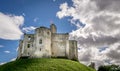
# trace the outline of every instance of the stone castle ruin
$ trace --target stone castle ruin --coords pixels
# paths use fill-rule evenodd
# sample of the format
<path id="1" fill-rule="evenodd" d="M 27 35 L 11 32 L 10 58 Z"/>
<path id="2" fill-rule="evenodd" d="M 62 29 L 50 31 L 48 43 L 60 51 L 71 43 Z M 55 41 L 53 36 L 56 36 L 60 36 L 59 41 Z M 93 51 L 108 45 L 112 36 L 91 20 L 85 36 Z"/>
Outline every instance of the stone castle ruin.
<path id="1" fill-rule="evenodd" d="M 52 25 L 51 23 L 50 28 L 44 27 L 40 27 L 35 29 L 35 34 L 24 34 L 24 36 L 23 40 L 20 40 L 18 52 L 18 58 L 17 56 L 18 60 L 20 58 L 28 57 L 26 58 L 40 58 L 55 57 L 64 57 L 70 59 L 77 59 L 78 57 L 77 45 L 77 41 L 73 40 L 69 40 L 69 34 L 67 33 L 58 33 L 56 32 L 57 30 L 56 26 L 53 23 Z"/>

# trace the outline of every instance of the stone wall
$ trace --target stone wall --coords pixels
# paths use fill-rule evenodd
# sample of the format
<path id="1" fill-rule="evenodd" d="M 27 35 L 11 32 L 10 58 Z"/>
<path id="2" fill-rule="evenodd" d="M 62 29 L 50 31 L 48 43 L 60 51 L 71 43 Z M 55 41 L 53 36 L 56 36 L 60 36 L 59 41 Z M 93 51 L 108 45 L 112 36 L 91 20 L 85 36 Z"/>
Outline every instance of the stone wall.
<path id="1" fill-rule="evenodd" d="M 46 57 L 44 58 L 49 57 L 66 57 L 70 59 L 77 59 L 78 55 L 77 46 L 77 41 L 73 40 L 69 40 L 69 34 L 67 33 L 56 33 L 56 29 L 57 30 L 55 25 L 53 24 L 51 24 L 50 28 L 42 27 L 38 27 L 40 28 L 35 29 L 35 34 L 24 34 L 24 39 L 20 41 L 20 43 L 18 51 L 18 58 L 23 57 L 29 56 L 27 57 L 32 58 L 39 58 Z"/>
<path id="2" fill-rule="evenodd" d="M 65 57 L 66 55 L 66 50 L 68 37 L 68 34 L 53 34 L 52 37 L 52 47 L 51 45 L 52 49 L 52 56 L 55 57 Z"/>
<path id="3" fill-rule="evenodd" d="M 50 27 L 51 33 L 56 33 L 57 31 L 57 29 L 55 25 L 53 24 L 51 24 Z"/>
<path id="4" fill-rule="evenodd" d="M 69 40 L 69 59 L 72 59 L 77 60 L 78 56 L 77 43 L 77 41 L 73 40 Z"/>
<path id="5" fill-rule="evenodd" d="M 34 48 L 34 35 L 32 34 L 26 34 L 24 35 L 23 46 L 21 54 L 22 52 L 22 56 L 31 56 L 33 53 L 35 49 Z"/>
<path id="6" fill-rule="evenodd" d="M 22 56 L 23 50 L 23 40 L 20 40 L 19 43 L 18 53 L 17 57 L 18 59 Z"/>
<path id="7" fill-rule="evenodd" d="M 42 57 L 51 57 L 51 33 L 50 29 L 49 29 L 45 27 L 41 27 L 36 29 L 35 38 L 35 51 L 33 56 L 35 57 L 39 57 L 37 58 Z"/>

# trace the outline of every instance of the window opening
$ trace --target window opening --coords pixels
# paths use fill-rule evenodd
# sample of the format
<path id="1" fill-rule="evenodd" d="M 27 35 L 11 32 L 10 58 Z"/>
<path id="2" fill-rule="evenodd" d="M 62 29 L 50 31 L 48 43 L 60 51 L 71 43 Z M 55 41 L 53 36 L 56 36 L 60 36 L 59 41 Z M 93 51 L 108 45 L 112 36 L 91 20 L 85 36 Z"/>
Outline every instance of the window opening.
<path id="1" fill-rule="evenodd" d="M 42 44 L 42 39 L 40 39 L 39 42 L 39 44 Z"/>
<path id="2" fill-rule="evenodd" d="M 30 44 L 28 44 L 27 47 L 30 48 Z"/>
<path id="3" fill-rule="evenodd" d="M 31 38 L 32 37 L 28 36 L 28 40 L 31 40 Z"/>
<path id="4" fill-rule="evenodd" d="M 49 32 L 46 33 L 49 35 Z"/>

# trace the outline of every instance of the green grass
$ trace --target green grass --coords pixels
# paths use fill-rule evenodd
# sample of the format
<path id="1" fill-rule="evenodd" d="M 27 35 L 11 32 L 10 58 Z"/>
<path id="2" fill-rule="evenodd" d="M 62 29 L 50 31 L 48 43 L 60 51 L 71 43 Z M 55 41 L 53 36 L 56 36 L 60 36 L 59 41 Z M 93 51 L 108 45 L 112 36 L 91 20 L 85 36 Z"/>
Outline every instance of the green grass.
<path id="1" fill-rule="evenodd" d="M 40 59 L 21 59 L 14 61 L 8 63 L 1 66 L 0 67 L 0 71 L 95 71 L 95 70 L 84 65 L 76 61 L 69 60 L 65 59 L 60 59 L 46 58 L 42 58 Z"/>

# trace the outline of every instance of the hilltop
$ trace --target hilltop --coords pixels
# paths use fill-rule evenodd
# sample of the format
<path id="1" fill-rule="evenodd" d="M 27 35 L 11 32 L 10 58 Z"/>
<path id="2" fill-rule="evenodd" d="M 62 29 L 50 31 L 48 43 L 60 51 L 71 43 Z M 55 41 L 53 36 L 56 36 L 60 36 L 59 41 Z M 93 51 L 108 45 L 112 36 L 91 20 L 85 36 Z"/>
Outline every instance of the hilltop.
<path id="1" fill-rule="evenodd" d="M 57 59 L 49 58 L 51 59 L 47 58 L 49 59 L 45 58 L 38 58 L 40 59 L 37 58 L 35 59 L 21 59 L 7 63 L 1 66 L 0 67 L 0 71 L 95 71 L 95 70 L 84 65 L 76 61 L 74 61 L 66 59 Z"/>

